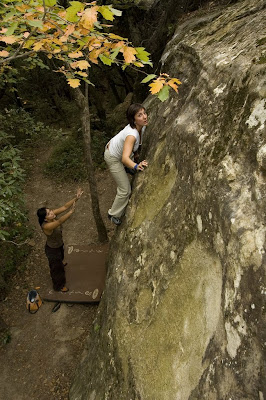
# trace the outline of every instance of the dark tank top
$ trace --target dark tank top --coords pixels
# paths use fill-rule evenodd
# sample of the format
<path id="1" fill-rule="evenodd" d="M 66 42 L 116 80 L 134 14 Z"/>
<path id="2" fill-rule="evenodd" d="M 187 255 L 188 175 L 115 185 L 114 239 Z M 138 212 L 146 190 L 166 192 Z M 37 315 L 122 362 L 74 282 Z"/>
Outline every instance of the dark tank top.
<path id="1" fill-rule="evenodd" d="M 47 239 L 46 243 L 49 247 L 54 248 L 58 248 L 62 246 L 63 244 L 62 231 L 62 227 L 61 225 L 54 229 L 51 235 L 46 235 Z M 42 227 L 43 228 L 45 224 L 43 224 Z"/>

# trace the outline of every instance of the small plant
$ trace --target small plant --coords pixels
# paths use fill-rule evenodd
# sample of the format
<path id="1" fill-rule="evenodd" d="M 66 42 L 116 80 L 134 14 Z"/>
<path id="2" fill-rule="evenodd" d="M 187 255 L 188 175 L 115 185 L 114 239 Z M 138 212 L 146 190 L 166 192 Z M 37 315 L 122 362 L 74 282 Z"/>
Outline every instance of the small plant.
<path id="1" fill-rule="evenodd" d="M 84 159 L 83 141 L 80 131 L 75 135 L 67 138 L 60 142 L 55 148 L 50 158 L 46 163 L 44 167 L 44 173 L 51 178 L 60 181 L 70 181 L 79 182 L 87 179 L 87 168 Z M 109 139 L 103 132 L 93 131 L 92 134 L 91 144 L 92 150 L 92 156 L 95 167 L 102 168 L 106 168 L 105 163 L 103 158 L 104 148 Z"/>
<path id="2" fill-rule="evenodd" d="M 60 181 L 73 181 L 78 182 L 83 180 L 87 178 L 86 166 L 84 160 L 84 155 L 81 138 L 77 138 L 69 137 L 58 144 L 55 148 L 50 158 L 46 163 L 44 167 L 44 173 L 51 178 Z"/>
<path id="3" fill-rule="evenodd" d="M 9 135 L 9 142 L 15 145 L 21 145 L 28 144 L 29 141 L 33 141 L 41 137 L 49 136 L 50 129 L 41 122 L 36 121 L 28 112 L 21 108 L 16 109 L 5 109 L 0 116 L 0 125 L 2 130 L 5 134 Z"/>

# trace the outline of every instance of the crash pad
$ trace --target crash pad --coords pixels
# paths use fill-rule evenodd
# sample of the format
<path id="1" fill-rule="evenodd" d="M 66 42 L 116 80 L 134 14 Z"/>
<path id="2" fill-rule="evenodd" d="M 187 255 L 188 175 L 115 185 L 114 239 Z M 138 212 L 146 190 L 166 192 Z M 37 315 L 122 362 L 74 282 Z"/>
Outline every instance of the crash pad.
<path id="1" fill-rule="evenodd" d="M 108 252 L 108 244 L 104 245 L 98 245 L 92 244 L 90 245 L 69 245 L 65 247 L 65 260 L 67 264 L 65 268 L 66 276 L 66 285 L 69 289 L 69 291 L 64 293 L 54 291 L 52 288 L 52 281 L 50 281 L 51 288 L 42 288 L 39 291 L 43 300 L 57 302 L 84 303 L 99 302 L 104 288 L 106 273 L 106 263 Z"/>

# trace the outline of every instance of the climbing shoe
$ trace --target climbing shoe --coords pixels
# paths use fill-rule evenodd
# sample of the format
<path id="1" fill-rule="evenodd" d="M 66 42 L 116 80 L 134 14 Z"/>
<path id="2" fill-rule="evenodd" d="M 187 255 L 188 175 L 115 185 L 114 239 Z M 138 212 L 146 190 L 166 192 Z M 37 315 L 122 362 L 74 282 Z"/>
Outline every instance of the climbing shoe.
<path id="1" fill-rule="evenodd" d="M 120 218 L 113 216 L 108 213 L 108 217 L 114 224 L 119 225 L 120 225 L 122 221 L 121 220 Z"/>

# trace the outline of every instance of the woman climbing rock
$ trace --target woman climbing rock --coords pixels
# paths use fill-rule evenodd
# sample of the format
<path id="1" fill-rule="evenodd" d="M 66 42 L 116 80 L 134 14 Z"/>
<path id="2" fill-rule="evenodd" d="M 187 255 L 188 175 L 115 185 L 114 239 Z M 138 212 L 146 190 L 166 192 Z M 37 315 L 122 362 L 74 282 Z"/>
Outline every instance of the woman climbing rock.
<path id="1" fill-rule="evenodd" d="M 117 193 L 111 208 L 108 212 L 108 216 L 111 221 L 117 225 L 121 225 L 121 218 L 125 211 L 131 192 L 131 187 L 129 179 L 125 170 L 125 167 L 137 171 L 141 171 L 149 165 L 146 160 L 138 162 L 137 158 L 133 161 L 134 158 L 142 142 L 142 136 L 148 123 L 147 113 L 144 107 L 141 104 L 135 103 L 130 105 L 127 111 L 127 117 L 129 124 L 109 141 L 106 146 L 104 157 L 110 171 L 117 184 Z"/>

